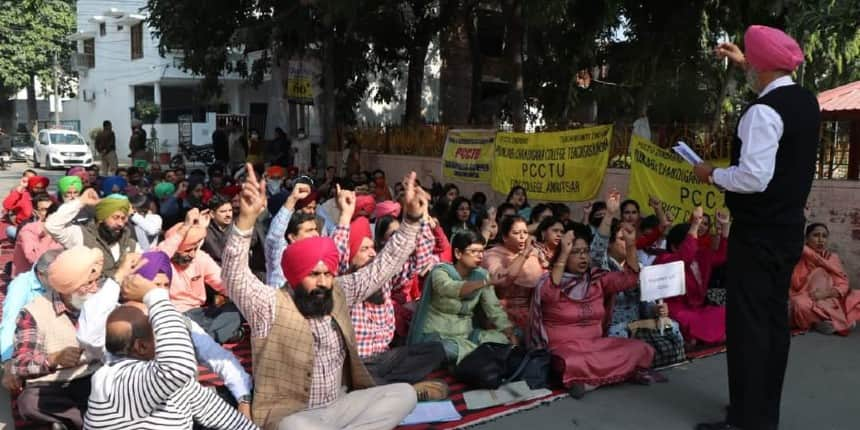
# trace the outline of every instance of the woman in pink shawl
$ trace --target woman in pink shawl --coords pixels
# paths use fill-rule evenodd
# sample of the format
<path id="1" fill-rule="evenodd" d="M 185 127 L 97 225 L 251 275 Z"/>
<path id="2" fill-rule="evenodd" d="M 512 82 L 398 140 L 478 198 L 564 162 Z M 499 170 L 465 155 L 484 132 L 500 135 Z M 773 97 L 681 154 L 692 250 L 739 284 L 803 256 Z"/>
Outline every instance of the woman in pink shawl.
<path id="1" fill-rule="evenodd" d="M 574 398 L 581 398 L 585 393 L 600 386 L 631 380 L 641 383 L 648 383 L 653 380 L 666 381 L 661 376 L 649 370 L 654 359 L 654 349 L 642 340 L 605 337 L 603 324 L 607 310 L 604 305 L 606 298 L 620 291 L 637 288 L 639 267 L 635 242 L 635 230 L 629 226 L 624 232 L 628 263 L 624 272 L 608 272 L 591 266 L 588 241 L 581 237 L 574 238 L 573 231 L 566 232 L 551 272 L 544 275 L 535 289 L 530 312 L 531 327 L 528 339 L 530 348 L 548 348 L 553 355 L 553 369 L 562 376 L 562 382 Z"/>
<path id="2" fill-rule="evenodd" d="M 510 320 L 525 334 L 529 316 L 529 306 L 533 290 L 541 277 L 547 270 L 541 263 L 539 250 L 535 247 L 533 239 L 529 234 L 526 220 L 519 216 L 511 216 L 502 218 L 500 225 L 499 236 L 502 242 L 486 251 L 481 265 L 492 275 L 500 279 L 500 283 L 496 285 L 496 290 L 500 303 L 507 313 Z"/>
<path id="3" fill-rule="evenodd" d="M 806 230 L 806 242 L 800 262 L 796 266 L 792 275 L 790 297 L 790 311 L 792 326 L 805 330 L 812 328 L 826 334 L 847 335 L 860 317 L 860 292 L 850 290 L 848 280 L 838 255 L 827 250 L 829 231 L 826 225 L 817 223 L 808 226 Z"/>
<path id="4" fill-rule="evenodd" d="M 698 343 L 711 345 L 725 342 L 726 333 L 725 314 L 725 306 L 715 306 L 706 304 L 707 292 L 713 268 L 725 264 L 727 257 L 727 240 L 729 233 L 729 216 L 718 212 L 716 218 L 721 227 L 720 245 L 715 252 L 710 244 L 702 246 L 698 235 L 704 218 L 703 210 L 700 206 L 694 212 L 691 223 L 678 225 L 672 228 L 667 237 L 667 245 L 669 252 L 660 255 L 654 260 L 654 265 L 681 261 L 685 263 L 686 281 L 686 295 L 667 299 L 670 317 L 678 322 L 688 346 L 694 346 Z"/>

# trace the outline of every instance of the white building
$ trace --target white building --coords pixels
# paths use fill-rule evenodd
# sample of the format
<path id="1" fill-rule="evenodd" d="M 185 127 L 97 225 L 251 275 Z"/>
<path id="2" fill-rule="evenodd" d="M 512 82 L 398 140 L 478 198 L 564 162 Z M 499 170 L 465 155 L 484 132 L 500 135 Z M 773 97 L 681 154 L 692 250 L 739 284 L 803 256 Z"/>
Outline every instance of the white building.
<path id="1" fill-rule="evenodd" d="M 216 114 L 246 114 L 249 128 L 258 130 L 261 136 L 270 139 L 276 126 L 290 133 L 300 128 L 307 130 L 314 141 L 319 139 L 318 115 L 310 106 L 291 103 L 285 99 L 283 78 L 286 74 L 286 63 L 274 67 L 259 88 L 255 89 L 239 76 L 222 76 L 223 90 L 219 100 L 201 101 L 199 88 L 200 77 L 181 71 L 179 58 L 171 54 L 161 57 L 158 52 L 158 45 L 145 21 L 145 0 L 77 0 L 77 32 L 71 37 L 79 43 L 74 65 L 80 74 L 78 97 L 66 105 L 64 119 L 80 119 L 82 135 L 88 136 L 91 130 L 101 127 L 104 120 L 110 120 L 117 137 L 117 152 L 120 160 L 127 160 L 129 155 L 128 143 L 134 107 L 138 101 L 149 100 L 160 106 L 162 115 L 154 127 L 161 144 L 161 152 L 176 153 L 179 133 L 177 119 L 180 115 L 193 115 L 193 144 L 200 145 L 211 143 L 211 136 L 216 126 Z M 301 65 L 304 70 L 314 72 L 315 66 L 304 61 Z M 318 95 L 317 84 L 313 94 Z M 150 125 L 144 127 L 149 134 Z"/>

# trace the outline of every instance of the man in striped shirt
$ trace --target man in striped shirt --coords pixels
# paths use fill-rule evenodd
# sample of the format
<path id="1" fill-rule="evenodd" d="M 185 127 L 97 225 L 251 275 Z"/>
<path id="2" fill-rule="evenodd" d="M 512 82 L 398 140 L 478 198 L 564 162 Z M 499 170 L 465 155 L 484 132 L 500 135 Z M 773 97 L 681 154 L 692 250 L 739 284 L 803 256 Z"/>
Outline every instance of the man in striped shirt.
<path id="1" fill-rule="evenodd" d="M 114 310 L 107 320 L 105 348 L 116 359 L 100 369 L 92 378 L 92 387 L 84 427 L 92 430 L 129 429 L 190 430 L 195 423 L 211 429 L 238 430 L 258 428 L 245 417 L 222 400 L 213 391 L 203 388 L 196 380 L 197 365 L 189 332 L 182 316 L 170 301 L 168 291 L 138 275 L 132 275 L 123 282 L 123 294 L 130 302 Z"/>

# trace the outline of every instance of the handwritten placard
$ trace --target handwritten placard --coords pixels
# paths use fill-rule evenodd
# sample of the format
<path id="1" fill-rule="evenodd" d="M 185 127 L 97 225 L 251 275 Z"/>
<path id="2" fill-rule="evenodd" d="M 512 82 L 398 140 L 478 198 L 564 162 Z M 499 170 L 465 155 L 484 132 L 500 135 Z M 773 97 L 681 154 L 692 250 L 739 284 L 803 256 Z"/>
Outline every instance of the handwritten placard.
<path id="1" fill-rule="evenodd" d="M 685 294 L 685 267 L 683 261 L 676 261 L 676 262 L 645 267 L 641 270 L 640 277 L 641 301 L 654 301 L 666 298 L 680 296 Z"/>

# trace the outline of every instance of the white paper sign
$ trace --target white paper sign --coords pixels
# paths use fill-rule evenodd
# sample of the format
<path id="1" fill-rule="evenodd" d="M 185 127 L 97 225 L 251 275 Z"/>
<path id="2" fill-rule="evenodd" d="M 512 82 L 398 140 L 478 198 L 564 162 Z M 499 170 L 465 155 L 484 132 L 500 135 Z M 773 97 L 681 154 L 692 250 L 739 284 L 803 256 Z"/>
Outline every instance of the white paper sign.
<path id="1" fill-rule="evenodd" d="M 680 296 L 685 294 L 685 266 L 683 261 L 676 261 L 676 262 L 645 267 L 641 270 L 640 279 L 641 301 L 654 301 L 666 298 Z"/>
<path id="2" fill-rule="evenodd" d="M 703 162 L 702 158 L 691 148 L 683 141 L 678 141 L 676 145 L 673 148 L 674 152 L 675 152 L 691 165 L 697 165 Z"/>

